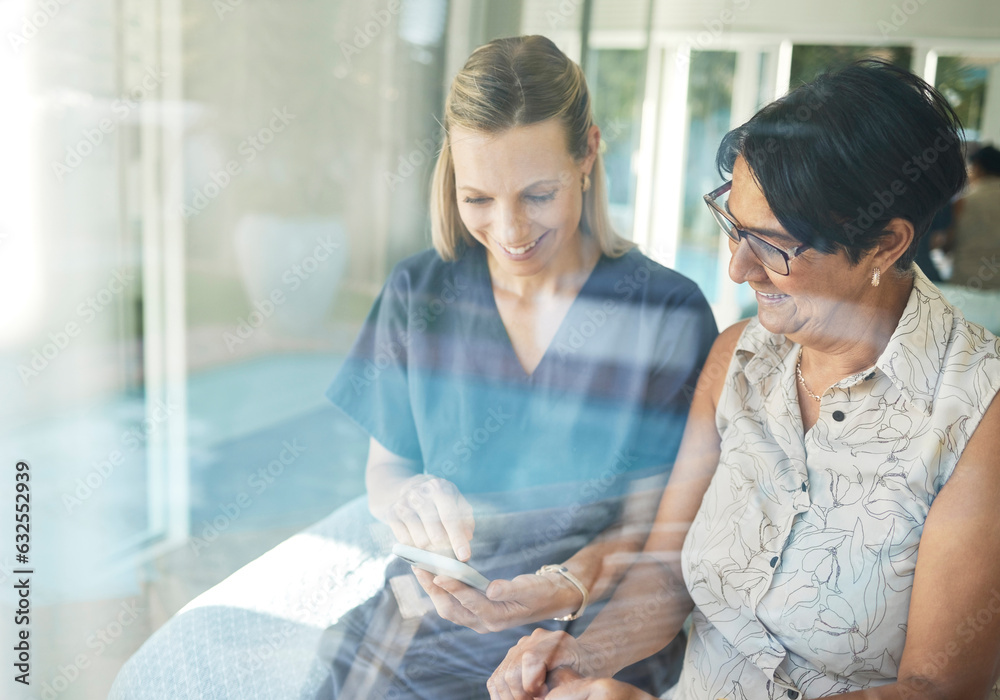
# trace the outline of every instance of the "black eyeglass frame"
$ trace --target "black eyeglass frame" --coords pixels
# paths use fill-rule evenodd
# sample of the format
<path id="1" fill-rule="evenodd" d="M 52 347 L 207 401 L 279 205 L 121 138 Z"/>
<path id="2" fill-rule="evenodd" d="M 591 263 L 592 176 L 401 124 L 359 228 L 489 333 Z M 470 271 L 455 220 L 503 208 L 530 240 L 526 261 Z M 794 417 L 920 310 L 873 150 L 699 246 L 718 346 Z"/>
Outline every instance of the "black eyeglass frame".
<path id="1" fill-rule="evenodd" d="M 796 257 L 809 248 L 809 244 L 804 244 L 788 249 L 781 248 L 763 239 L 759 236 L 745 229 L 723 208 L 718 205 L 716 200 L 731 190 L 732 184 L 731 179 L 708 194 L 703 195 L 704 200 L 712 212 L 723 218 L 732 226 L 728 231 L 721 221 L 716 217 L 717 222 L 725 234 L 738 245 L 743 238 L 747 239 L 751 250 L 757 258 L 765 267 L 779 275 L 786 276 L 790 275 L 790 260 Z M 781 256 L 784 262 L 784 270 L 776 268 L 763 259 L 754 243 L 761 246 L 763 250 L 772 250 Z"/>

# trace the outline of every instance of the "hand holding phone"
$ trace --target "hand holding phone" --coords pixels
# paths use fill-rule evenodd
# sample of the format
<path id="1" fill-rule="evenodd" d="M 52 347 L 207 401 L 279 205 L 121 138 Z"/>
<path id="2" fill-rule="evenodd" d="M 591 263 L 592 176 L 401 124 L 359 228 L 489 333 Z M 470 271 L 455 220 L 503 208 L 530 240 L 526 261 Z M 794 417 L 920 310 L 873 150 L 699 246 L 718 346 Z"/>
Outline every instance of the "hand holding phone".
<path id="1" fill-rule="evenodd" d="M 444 479 L 426 474 L 418 474 L 403 482 L 382 515 L 375 514 L 389 524 L 399 542 L 422 549 L 451 549 L 458 560 L 465 561 L 471 556 L 470 542 L 474 533 L 475 523 L 471 506 L 454 484 Z"/>
<path id="2" fill-rule="evenodd" d="M 466 563 L 439 554 L 400 543 L 395 543 L 392 549 L 393 554 L 414 566 L 437 575 L 447 576 L 479 590 L 485 592 L 491 581 Z"/>

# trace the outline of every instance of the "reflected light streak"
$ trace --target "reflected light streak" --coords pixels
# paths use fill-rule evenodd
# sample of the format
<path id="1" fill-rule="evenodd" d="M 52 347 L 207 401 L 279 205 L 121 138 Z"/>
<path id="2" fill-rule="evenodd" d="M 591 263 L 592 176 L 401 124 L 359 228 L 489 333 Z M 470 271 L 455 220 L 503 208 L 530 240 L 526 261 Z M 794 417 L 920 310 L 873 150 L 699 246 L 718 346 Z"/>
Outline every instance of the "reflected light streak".
<path id="1" fill-rule="evenodd" d="M 179 611 L 179 615 L 197 608 L 216 607 L 239 608 L 321 629 L 333 624 L 342 615 L 371 596 L 383 583 L 387 557 L 366 551 L 353 542 L 344 540 L 307 531 L 293 536 L 242 568 L 229 579 L 199 596 Z M 195 525 L 192 537 L 199 538 L 201 527 Z M 226 547 L 225 544 L 206 543 L 210 546 Z M 340 526 L 345 524 L 341 517 Z"/>

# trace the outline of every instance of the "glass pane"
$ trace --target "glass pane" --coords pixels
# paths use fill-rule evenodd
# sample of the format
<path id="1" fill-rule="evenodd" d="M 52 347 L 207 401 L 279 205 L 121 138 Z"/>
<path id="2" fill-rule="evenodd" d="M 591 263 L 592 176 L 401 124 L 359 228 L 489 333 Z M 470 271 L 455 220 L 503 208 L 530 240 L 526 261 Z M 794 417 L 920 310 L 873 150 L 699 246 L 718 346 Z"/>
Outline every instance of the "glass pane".
<path id="1" fill-rule="evenodd" d="M 439 145 L 438 114 L 443 103 L 445 0 L 409 2 L 383 26 L 372 21 L 385 7 L 374 0 L 357 3 L 317 3 L 290 14 L 279 3 L 247 4 L 238 8 L 239 19 L 218 26 L 212 4 L 187 4 L 185 21 L 195 29 L 186 36 L 185 57 L 199 66 L 187 75 L 186 100 L 196 115 L 185 131 L 186 278 L 192 535 L 208 542 L 223 523 L 224 535 L 305 527 L 361 492 L 368 438 L 323 397 L 388 271 L 396 262 L 427 246 L 429 177 Z M 220 515 L 242 493 L 253 503 L 230 523 Z M 232 164 L 236 173 L 225 186 L 213 187 Z M 245 37 L 269 36 L 266 48 Z"/>
<path id="2" fill-rule="evenodd" d="M 945 96 L 960 118 L 965 130 L 966 141 L 978 141 L 984 124 L 984 108 L 987 103 L 987 92 L 991 69 L 1000 63 L 1000 59 L 973 58 L 958 56 L 940 56 L 938 59 L 935 86 Z"/>
<path id="3" fill-rule="evenodd" d="M 792 88 L 812 80 L 823 72 L 830 71 L 856 60 L 870 57 L 884 59 L 909 70 L 912 60 L 912 48 L 908 46 L 883 47 L 867 46 L 808 45 L 798 44 L 793 47 L 791 71 L 789 84 Z"/>
<path id="4" fill-rule="evenodd" d="M 596 123 L 601 127 L 605 166 L 608 184 L 610 214 L 616 230 L 625 237 L 631 238 L 633 231 L 636 184 L 636 161 L 638 157 L 642 105 L 641 105 L 646 56 L 645 51 L 626 49 L 596 49 L 590 51 L 588 66 L 588 83 L 591 89 Z"/>
<path id="5" fill-rule="evenodd" d="M 60 18 L 27 40 L 22 34 L 28 21 L 12 4 L 2 16 L 4 35 L 23 41 L 0 58 L 0 83 L 8 108 L 0 119 L 0 179 L 0 286 L 5 300 L 0 315 L 0 360 L 6 370 L 0 380 L 0 452 L 9 460 L 26 460 L 32 468 L 31 531 L 35 539 L 29 563 L 48 573 L 36 583 L 34 603 L 41 605 L 120 593 L 121 577 L 108 584 L 106 567 L 112 555 L 147 537 L 152 519 L 148 506 L 150 444 L 163 433 L 164 421 L 147 412 L 143 366 L 143 260 L 141 230 L 132 207 L 135 193 L 125 178 L 133 151 L 137 102 L 152 95 L 140 86 L 146 68 L 135 55 L 114 52 L 122 21 L 110 3 L 82 3 L 62 9 Z M 85 25 L 86 36 L 76 34 Z"/>
<path id="6" fill-rule="evenodd" d="M 716 152 L 723 136 L 729 131 L 732 117 L 731 110 L 736 59 L 735 52 L 691 51 L 687 111 L 687 140 L 682 221 L 675 267 L 698 283 L 710 302 L 716 302 L 718 298 L 718 280 L 720 256 L 720 230 L 712 214 L 704 202 L 703 195 L 722 184 L 715 166 Z"/>
<path id="7" fill-rule="evenodd" d="M 31 464 L 31 550 L 26 565 L 38 568 L 32 589 L 33 681 L 51 683 L 62 698 L 106 697 L 114 672 L 148 635 L 188 601 L 268 549 L 363 492 L 367 437 L 323 397 L 391 266 L 429 244 L 428 189 L 440 135 L 447 0 L 412 0 L 387 6 L 384 0 L 304 3 L 293 12 L 280 0 L 154 3 L 143 0 L 95 0 L 87 2 L 2 2 L 0 29 L 16 43 L 0 56 L 0 85 L 8 106 L 0 116 L 0 267 L 0 359 L 7 370 L 0 377 L 0 451 L 6 458 L 9 494 L 16 459 Z M 104 670 L 68 676 L 64 668 L 81 654 Z M 9 586 L 14 553 L 8 547 L 0 557 L 0 581 Z M 117 616 L 126 600 L 140 615 L 123 625 Z M 185 400 L 161 402 L 166 386 Z M 99 660 L 111 629 L 112 650 Z"/>

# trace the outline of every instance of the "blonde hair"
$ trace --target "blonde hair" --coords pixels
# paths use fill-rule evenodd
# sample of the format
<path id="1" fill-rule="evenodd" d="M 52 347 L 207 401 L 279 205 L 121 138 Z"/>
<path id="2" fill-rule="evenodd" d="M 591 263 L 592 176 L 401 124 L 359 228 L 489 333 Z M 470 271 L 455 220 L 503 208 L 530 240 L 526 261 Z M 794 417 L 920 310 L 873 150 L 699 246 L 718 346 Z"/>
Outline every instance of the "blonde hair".
<path id="1" fill-rule="evenodd" d="M 450 129 L 456 126 L 467 130 L 496 134 L 517 126 L 525 126 L 556 118 L 565 128 L 568 150 L 578 161 L 588 156 L 588 132 L 594 123 L 588 90 L 582 70 L 550 40 L 542 36 L 525 36 L 495 40 L 475 50 L 452 83 L 445 106 L 443 143 L 434 172 L 431 195 L 432 244 L 444 260 L 455 260 L 475 241 L 460 218 L 457 202 L 454 167 L 449 142 Z M 615 232 L 610 221 L 602 156 L 598 152 L 590 174 L 591 186 L 584 194 L 580 229 L 586 235 L 593 235 L 605 255 L 617 258 L 635 246 Z"/>

